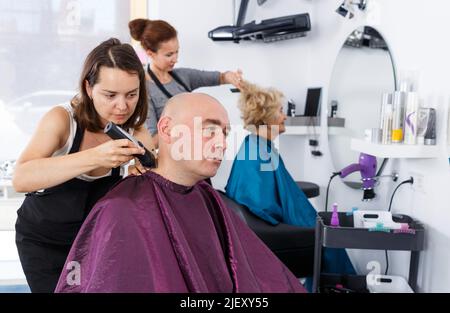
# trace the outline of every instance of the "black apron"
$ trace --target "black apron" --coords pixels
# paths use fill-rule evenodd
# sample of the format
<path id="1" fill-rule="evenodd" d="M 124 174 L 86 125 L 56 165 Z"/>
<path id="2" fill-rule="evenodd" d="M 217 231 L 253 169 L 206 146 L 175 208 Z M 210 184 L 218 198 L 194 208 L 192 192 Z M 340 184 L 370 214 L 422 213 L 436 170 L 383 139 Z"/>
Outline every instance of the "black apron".
<path id="1" fill-rule="evenodd" d="M 169 92 L 159 80 L 155 74 L 151 70 L 149 65 L 147 65 L 147 71 L 150 76 L 160 91 L 164 93 L 169 99 L 173 97 L 173 95 L 169 93 Z M 186 92 L 192 92 L 190 89 L 181 79 L 175 72 L 171 71 L 169 73 L 174 80 L 186 90 Z M 212 186 L 212 182 L 210 178 L 205 179 L 205 180 L 208 184 Z"/>
<path id="2" fill-rule="evenodd" d="M 158 88 L 162 92 L 166 95 L 169 99 L 173 97 L 173 96 L 164 86 L 159 80 L 155 74 L 151 70 L 149 65 L 147 65 L 147 71 L 149 75 L 155 83 Z M 190 92 L 192 91 L 181 79 L 175 72 L 171 71 L 169 71 L 169 75 L 180 85 L 184 88 L 186 92 Z"/>
<path id="3" fill-rule="evenodd" d="M 121 179 L 119 167 L 112 169 L 111 176 L 100 178 L 90 182 L 75 178 L 56 186 L 46 189 L 41 192 L 28 193 L 22 205 L 17 212 L 18 216 L 16 223 L 16 243 L 21 263 L 28 283 L 32 292 L 53 292 L 57 284 L 71 246 L 83 222 L 96 202 L 108 192 L 116 182 Z M 78 152 L 85 131 L 77 125 L 76 133 L 70 153 Z"/>

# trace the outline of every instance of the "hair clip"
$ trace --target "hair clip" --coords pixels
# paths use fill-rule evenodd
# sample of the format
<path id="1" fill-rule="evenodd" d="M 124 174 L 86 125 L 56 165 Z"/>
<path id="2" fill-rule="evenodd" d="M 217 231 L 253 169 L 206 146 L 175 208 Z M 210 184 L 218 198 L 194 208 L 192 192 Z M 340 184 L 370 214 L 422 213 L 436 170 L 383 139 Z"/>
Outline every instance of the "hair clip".
<path id="1" fill-rule="evenodd" d="M 383 223 L 377 223 L 375 227 L 367 229 L 371 232 L 373 231 L 388 232 L 389 234 L 390 230 L 391 229 L 384 227 Z"/>
<path id="2" fill-rule="evenodd" d="M 409 229 L 397 229 L 392 232 L 395 233 L 404 233 L 413 234 L 413 236 L 416 232 L 415 229 L 411 229 L 407 228 Z"/>

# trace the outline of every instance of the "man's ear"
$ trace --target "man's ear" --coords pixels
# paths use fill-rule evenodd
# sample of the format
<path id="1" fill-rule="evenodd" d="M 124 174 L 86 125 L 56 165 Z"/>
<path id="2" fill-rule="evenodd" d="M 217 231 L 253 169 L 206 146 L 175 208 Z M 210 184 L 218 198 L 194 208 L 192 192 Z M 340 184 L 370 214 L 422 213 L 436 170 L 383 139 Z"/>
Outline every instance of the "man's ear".
<path id="1" fill-rule="evenodd" d="M 167 116 L 162 116 L 159 120 L 157 124 L 158 133 L 158 137 L 163 141 L 166 143 L 171 143 L 171 130 L 170 126 L 171 122 L 171 118 Z"/>
<path id="2" fill-rule="evenodd" d="M 88 95 L 91 100 L 92 100 L 92 88 L 87 80 L 84 81 L 85 85 L 85 88 Z"/>

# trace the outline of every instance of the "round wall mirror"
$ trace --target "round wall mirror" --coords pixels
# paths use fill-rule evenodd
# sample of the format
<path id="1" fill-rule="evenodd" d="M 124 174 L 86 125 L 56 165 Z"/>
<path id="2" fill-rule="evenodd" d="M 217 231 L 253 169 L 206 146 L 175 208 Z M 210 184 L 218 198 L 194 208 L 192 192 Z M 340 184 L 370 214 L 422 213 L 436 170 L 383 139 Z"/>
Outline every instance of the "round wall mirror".
<path id="1" fill-rule="evenodd" d="M 353 31 L 347 38 L 339 52 L 333 70 L 329 88 L 328 111 L 331 117 L 337 117 L 345 120 L 345 126 L 341 131 L 329 136 L 330 153 L 335 169 L 339 171 L 350 164 L 358 162 L 359 152 L 350 149 L 351 138 L 363 139 L 365 130 L 379 127 L 382 96 L 383 92 L 392 92 L 396 87 L 396 75 L 393 60 L 386 42 L 377 30 L 368 26 L 363 26 Z M 353 188 L 361 188 L 361 175 L 356 172 L 343 179 L 344 183 Z M 377 160 L 378 168 L 383 160 Z"/>

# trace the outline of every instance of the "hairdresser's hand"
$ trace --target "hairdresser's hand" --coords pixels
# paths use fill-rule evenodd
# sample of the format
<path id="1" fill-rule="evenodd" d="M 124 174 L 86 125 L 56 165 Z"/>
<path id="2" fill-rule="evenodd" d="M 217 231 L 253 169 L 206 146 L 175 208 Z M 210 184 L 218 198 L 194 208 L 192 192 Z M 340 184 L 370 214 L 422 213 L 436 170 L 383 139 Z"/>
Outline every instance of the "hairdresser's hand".
<path id="1" fill-rule="evenodd" d="M 133 154 L 144 154 L 145 150 L 141 147 L 137 147 L 134 143 L 127 139 L 121 139 L 119 140 L 111 140 L 104 143 L 96 147 L 91 149 L 92 157 L 95 163 L 99 167 L 110 168 L 114 168 L 128 162 L 134 158 Z"/>
<path id="2" fill-rule="evenodd" d="M 243 79 L 242 74 L 242 72 L 239 68 L 238 70 L 234 72 L 232 71 L 228 71 L 224 73 L 221 74 L 221 83 L 224 84 L 231 84 L 235 86 L 235 87 L 239 89 L 241 88 L 241 84 Z"/>
<path id="3" fill-rule="evenodd" d="M 136 175 L 138 176 L 143 174 L 149 170 L 141 164 L 139 160 L 136 157 L 135 160 L 135 164 L 128 167 L 128 175 Z"/>

